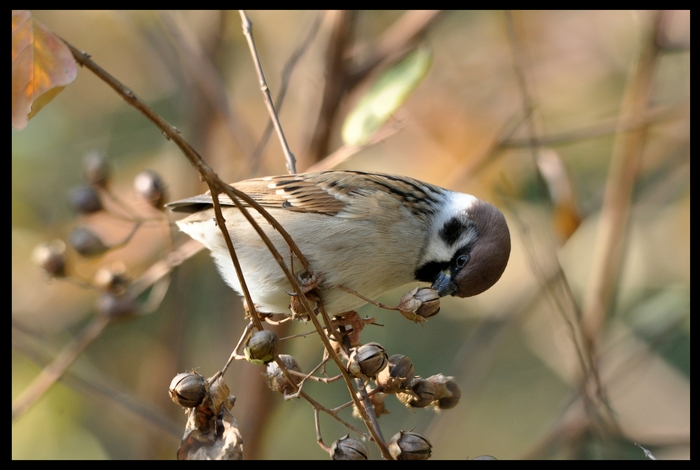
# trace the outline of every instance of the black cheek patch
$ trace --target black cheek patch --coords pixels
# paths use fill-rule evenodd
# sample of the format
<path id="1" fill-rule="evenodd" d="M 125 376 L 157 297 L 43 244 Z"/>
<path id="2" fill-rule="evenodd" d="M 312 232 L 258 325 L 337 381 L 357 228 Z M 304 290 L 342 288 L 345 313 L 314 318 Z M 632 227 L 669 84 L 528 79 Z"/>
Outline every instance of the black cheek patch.
<path id="1" fill-rule="evenodd" d="M 422 282 L 431 282 L 431 283 L 435 281 L 439 273 L 449 266 L 451 262 L 430 262 L 421 266 L 414 271 L 414 276 L 415 280 Z"/>
<path id="2" fill-rule="evenodd" d="M 453 217 L 448 222 L 443 225 L 438 234 L 441 239 L 449 246 L 453 245 L 460 237 L 463 232 L 467 230 L 468 226 L 458 219 Z"/>

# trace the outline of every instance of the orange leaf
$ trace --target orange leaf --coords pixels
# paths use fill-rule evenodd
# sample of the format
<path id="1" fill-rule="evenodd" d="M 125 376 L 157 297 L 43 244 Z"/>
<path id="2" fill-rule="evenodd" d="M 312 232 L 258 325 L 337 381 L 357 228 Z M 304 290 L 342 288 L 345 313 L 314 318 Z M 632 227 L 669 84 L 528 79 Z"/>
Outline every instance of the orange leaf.
<path id="1" fill-rule="evenodd" d="M 31 13 L 25 10 L 12 10 L 12 127 L 19 130 L 24 128 L 32 117 L 67 85 L 73 81 L 77 74 L 77 68 L 71 52 L 63 42 L 47 28 L 32 17 Z"/>

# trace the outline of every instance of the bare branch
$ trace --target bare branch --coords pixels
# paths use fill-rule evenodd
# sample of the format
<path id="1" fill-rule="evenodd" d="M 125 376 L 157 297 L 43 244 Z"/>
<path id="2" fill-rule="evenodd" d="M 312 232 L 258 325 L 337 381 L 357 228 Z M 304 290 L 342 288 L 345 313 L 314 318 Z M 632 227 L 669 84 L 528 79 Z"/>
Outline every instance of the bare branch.
<path id="1" fill-rule="evenodd" d="M 267 85 L 254 41 L 252 34 L 252 23 L 246 14 L 243 10 L 239 10 L 242 21 L 243 34 L 246 38 L 255 66 L 264 100 L 278 136 L 286 159 L 287 169 L 290 174 L 296 174 L 296 160 L 289 148 L 270 94 L 268 85 Z"/>

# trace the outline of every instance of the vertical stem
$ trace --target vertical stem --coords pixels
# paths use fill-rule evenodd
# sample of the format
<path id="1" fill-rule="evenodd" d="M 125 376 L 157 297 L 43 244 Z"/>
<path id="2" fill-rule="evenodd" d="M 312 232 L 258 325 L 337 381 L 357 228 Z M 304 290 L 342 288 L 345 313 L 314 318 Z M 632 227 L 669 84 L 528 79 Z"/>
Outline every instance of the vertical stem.
<path id="1" fill-rule="evenodd" d="M 618 133 L 614 145 L 610 168 L 605 190 L 598 231 L 598 241 L 595 248 L 589 286 L 583 304 L 584 331 L 589 342 L 593 345 L 598 338 L 614 300 L 614 295 L 617 290 L 626 247 L 634 186 L 638 175 L 647 129 L 646 124 L 638 127 Z M 654 31 L 646 32 L 634 69 L 631 73 L 626 93 L 623 99 L 620 122 L 624 123 L 637 116 L 645 116 L 650 96 L 654 69 L 658 56 L 658 48 L 655 41 L 663 14 L 656 11 L 653 21 Z"/>
<path id="2" fill-rule="evenodd" d="M 255 66 L 259 82 L 265 103 L 280 141 L 286 160 L 287 169 L 290 174 L 296 174 L 296 161 L 295 157 L 290 150 L 280 123 L 266 82 L 252 34 L 252 23 L 243 10 L 239 10 L 242 22 L 243 33 L 247 40 L 249 47 Z"/>

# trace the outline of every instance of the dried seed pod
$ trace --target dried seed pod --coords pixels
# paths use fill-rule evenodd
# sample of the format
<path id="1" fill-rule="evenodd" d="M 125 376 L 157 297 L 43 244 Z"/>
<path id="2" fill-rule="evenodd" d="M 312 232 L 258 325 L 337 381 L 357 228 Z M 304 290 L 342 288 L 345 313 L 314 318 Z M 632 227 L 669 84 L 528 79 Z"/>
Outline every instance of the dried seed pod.
<path id="1" fill-rule="evenodd" d="M 351 354 L 347 366 L 348 373 L 354 377 L 364 379 L 372 379 L 388 365 L 388 357 L 385 349 L 378 343 L 373 342 L 357 347 Z"/>
<path id="2" fill-rule="evenodd" d="M 426 319 L 435 315 L 440 311 L 440 298 L 438 292 L 434 289 L 426 287 L 418 287 L 409 292 L 402 297 L 398 306 L 400 312 L 407 318 L 417 323 L 423 323 Z"/>
<path id="3" fill-rule="evenodd" d="M 84 177 L 88 184 L 97 187 L 106 188 L 111 174 L 110 164 L 103 154 L 98 151 L 93 151 L 86 156 L 83 162 Z"/>
<path id="4" fill-rule="evenodd" d="M 242 438 L 237 421 L 231 412 L 236 400 L 235 396 L 230 394 L 230 390 L 221 376 L 217 373 L 214 377 L 206 379 L 205 394 L 200 404 L 186 410 L 187 422 L 181 444 L 177 452 L 177 459 L 182 460 L 241 460 L 243 456 L 243 449 Z M 197 401 L 197 379 L 193 379 L 193 402 Z"/>
<path id="5" fill-rule="evenodd" d="M 273 332 L 269 330 L 262 330 L 255 333 L 249 338 L 244 349 L 244 353 L 247 360 L 252 363 L 260 365 L 269 363 L 276 357 L 280 349 L 280 342 L 278 336 Z"/>
<path id="6" fill-rule="evenodd" d="M 360 441 L 347 435 L 333 442 L 330 449 L 330 455 L 333 460 L 367 460 L 369 453 L 365 445 Z"/>
<path id="7" fill-rule="evenodd" d="M 43 269 L 50 278 L 61 278 L 66 276 L 66 247 L 64 242 L 60 240 L 53 240 L 52 242 L 41 244 L 34 248 L 31 256 L 34 263 Z"/>
<path id="8" fill-rule="evenodd" d="M 374 413 L 377 418 L 385 414 L 389 414 L 390 413 L 386 408 L 385 404 L 385 400 L 386 394 L 379 392 L 381 393 L 376 393 L 369 397 L 370 401 L 374 408 Z"/>
<path id="9" fill-rule="evenodd" d="M 414 366 L 410 358 L 401 354 L 395 354 L 389 357 L 389 366 L 382 370 L 378 375 L 376 380 L 377 385 L 381 387 L 384 393 L 396 393 L 407 387 L 409 383 L 413 380 L 415 371 Z"/>
<path id="10" fill-rule="evenodd" d="M 166 191 L 165 184 L 157 173 L 151 170 L 145 170 L 136 175 L 134 182 L 134 190 L 142 197 L 153 207 L 157 209 L 162 210 L 166 201 Z"/>
<path id="11" fill-rule="evenodd" d="M 90 186 L 79 187 L 74 188 L 69 192 L 68 201 L 71 206 L 77 213 L 84 214 L 89 214 L 101 211 L 103 208 L 101 200 L 99 195 L 95 188 Z"/>
<path id="12" fill-rule="evenodd" d="M 110 293 L 106 293 L 101 296 L 98 301 L 98 309 L 101 314 L 109 317 L 118 318 L 116 317 L 125 318 L 137 313 L 140 307 L 131 294 L 127 292 L 121 295 L 117 295 Z"/>
<path id="13" fill-rule="evenodd" d="M 441 374 L 437 374 L 424 379 L 430 382 L 434 386 L 434 390 L 435 398 L 437 399 L 447 393 L 445 384 L 449 379 L 453 379 L 453 377 L 446 377 Z"/>
<path id="14" fill-rule="evenodd" d="M 294 386 L 290 383 L 282 370 L 278 366 L 277 362 L 273 361 L 267 364 L 267 369 L 264 375 L 267 381 L 269 387 L 273 390 L 285 395 L 293 393 L 295 390 Z M 292 355 L 280 354 L 278 357 L 284 364 L 287 369 L 302 372 L 297 362 Z M 302 378 L 293 377 L 296 384 L 300 382 Z"/>
<path id="15" fill-rule="evenodd" d="M 432 445 L 426 437 L 414 432 L 407 432 L 401 431 L 393 437 L 388 445 L 388 449 L 392 457 L 397 460 L 427 460 L 431 455 Z"/>
<path id="16" fill-rule="evenodd" d="M 109 249 L 96 234 L 86 227 L 76 227 L 74 229 L 69 237 L 68 241 L 71 247 L 77 251 L 80 255 L 87 258 L 99 256 L 105 253 Z"/>
<path id="17" fill-rule="evenodd" d="M 318 289 L 320 282 L 315 275 L 304 272 L 297 277 L 301 288 L 301 293 L 294 293 L 290 294 L 290 303 L 289 307 L 292 314 L 292 318 L 296 320 L 300 320 L 304 322 L 308 321 L 310 312 L 306 308 L 302 299 L 305 297 L 314 315 L 318 315 L 321 301 L 320 293 Z"/>
<path id="18" fill-rule="evenodd" d="M 410 389 L 406 392 L 397 394 L 397 398 L 410 408 L 423 408 L 428 406 L 436 399 L 435 394 L 435 388 L 433 384 L 427 380 L 416 376 L 410 385 Z"/>
<path id="19" fill-rule="evenodd" d="M 451 409 L 455 407 L 459 402 L 459 396 L 450 395 L 450 396 L 443 397 L 435 402 L 436 408 L 443 410 L 446 409 Z"/>
<path id="20" fill-rule="evenodd" d="M 123 263 L 116 263 L 108 268 L 104 267 L 97 270 L 93 278 L 93 281 L 95 285 L 103 290 L 116 295 L 123 295 L 126 291 L 131 282 L 129 278 L 126 274 L 126 268 Z"/>
<path id="21" fill-rule="evenodd" d="M 461 397 L 461 390 L 458 385 L 454 380 L 454 377 L 447 377 L 440 374 L 438 374 L 425 379 L 435 386 L 435 400 L 433 404 L 440 409 L 450 409 L 457 405 Z"/>
<path id="22" fill-rule="evenodd" d="M 177 374 L 171 382 L 169 389 L 169 394 L 172 400 L 177 404 L 186 408 L 192 408 L 201 404 L 207 393 L 207 386 L 206 379 L 195 371 Z"/>
<path id="23" fill-rule="evenodd" d="M 335 316 L 333 320 L 333 324 L 341 335 L 343 344 L 350 348 L 352 348 L 360 345 L 360 334 L 367 325 L 375 323 L 376 319 L 371 317 L 361 318 L 355 311 L 351 311 Z"/>
<path id="24" fill-rule="evenodd" d="M 373 408 L 374 414 L 377 418 L 382 415 L 391 413 L 386 409 L 385 402 L 386 394 L 380 392 L 376 392 L 369 396 L 369 400 Z M 362 415 L 353 403 L 353 411 L 352 415 L 358 419 L 362 419 Z"/>

